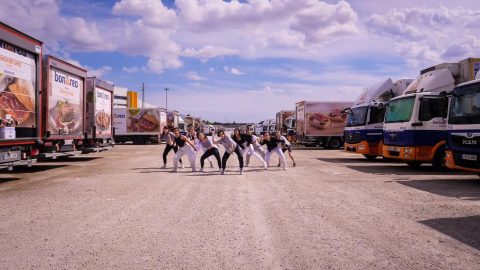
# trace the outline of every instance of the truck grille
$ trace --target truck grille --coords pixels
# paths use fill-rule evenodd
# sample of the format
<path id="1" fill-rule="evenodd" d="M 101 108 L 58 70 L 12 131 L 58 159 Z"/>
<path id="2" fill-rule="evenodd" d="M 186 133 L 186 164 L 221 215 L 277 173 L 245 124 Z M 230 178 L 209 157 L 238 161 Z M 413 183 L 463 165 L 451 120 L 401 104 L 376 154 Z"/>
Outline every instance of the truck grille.
<path id="1" fill-rule="evenodd" d="M 455 153 L 453 154 L 454 160 L 456 165 L 467 168 L 478 169 L 480 168 L 480 155 L 477 155 L 477 159 L 476 161 L 470 160 L 466 160 L 462 158 L 462 154 L 464 153 Z"/>
<path id="2" fill-rule="evenodd" d="M 451 141 L 454 145 L 469 148 L 476 148 L 480 147 L 480 138 L 479 136 L 473 137 L 468 138 L 463 136 L 457 136 L 452 134 L 451 137 Z"/>
<path id="3" fill-rule="evenodd" d="M 362 137 L 361 133 L 351 133 L 349 134 L 345 134 L 345 142 L 348 143 L 353 144 L 360 143 L 362 139 Z"/>

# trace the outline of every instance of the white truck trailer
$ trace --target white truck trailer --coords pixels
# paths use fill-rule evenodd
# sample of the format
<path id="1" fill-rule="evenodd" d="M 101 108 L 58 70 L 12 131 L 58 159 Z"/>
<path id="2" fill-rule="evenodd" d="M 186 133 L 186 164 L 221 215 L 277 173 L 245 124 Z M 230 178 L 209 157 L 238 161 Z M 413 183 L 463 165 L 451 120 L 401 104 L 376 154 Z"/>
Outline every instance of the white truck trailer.
<path id="1" fill-rule="evenodd" d="M 319 146 L 336 149 L 342 146 L 344 141 L 343 136 L 347 117 L 346 108 L 350 108 L 353 104 L 353 102 L 336 101 L 303 101 L 296 103 L 296 123 L 297 143 L 307 146 Z"/>
<path id="2" fill-rule="evenodd" d="M 167 113 L 165 109 L 161 108 L 128 109 L 126 108 L 114 108 L 114 138 L 116 143 L 123 143 L 131 141 L 135 144 L 159 143 L 161 140 L 161 133 L 163 129 L 167 124 Z"/>

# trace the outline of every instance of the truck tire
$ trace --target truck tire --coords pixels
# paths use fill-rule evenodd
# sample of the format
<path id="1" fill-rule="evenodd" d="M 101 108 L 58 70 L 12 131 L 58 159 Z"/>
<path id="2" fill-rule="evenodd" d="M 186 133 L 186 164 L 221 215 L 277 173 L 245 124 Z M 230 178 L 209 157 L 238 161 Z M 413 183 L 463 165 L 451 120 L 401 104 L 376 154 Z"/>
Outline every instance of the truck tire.
<path id="1" fill-rule="evenodd" d="M 445 149 L 444 147 L 440 147 L 436 152 L 433 159 L 432 163 L 433 167 L 437 170 L 444 171 L 447 169 L 445 163 Z"/>
<path id="2" fill-rule="evenodd" d="M 406 161 L 406 163 L 409 167 L 414 168 L 419 168 L 422 164 L 422 162 L 418 161 Z"/>
<path id="3" fill-rule="evenodd" d="M 328 148 L 331 149 L 336 149 L 340 148 L 341 144 L 341 140 L 339 138 L 333 137 L 333 139 L 332 137 L 328 143 Z"/>
<path id="4" fill-rule="evenodd" d="M 371 155 L 365 154 L 363 155 L 367 160 L 372 161 L 374 160 L 378 157 L 375 155 Z"/>
<path id="5" fill-rule="evenodd" d="M 135 137 L 132 139 L 133 143 L 133 144 L 138 145 L 143 144 L 143 142 L 142 137 Z"/>

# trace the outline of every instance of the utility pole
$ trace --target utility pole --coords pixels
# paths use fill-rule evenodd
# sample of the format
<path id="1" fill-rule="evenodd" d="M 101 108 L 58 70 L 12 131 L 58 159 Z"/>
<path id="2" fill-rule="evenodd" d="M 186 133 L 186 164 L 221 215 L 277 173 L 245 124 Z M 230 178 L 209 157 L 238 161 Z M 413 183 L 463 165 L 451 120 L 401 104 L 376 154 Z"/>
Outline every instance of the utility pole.
<path id="1" fill-rule="evenodd" d="M 168 91 L 171 89 L 167 88 L 164 88 L 165 92 L 166 103 L 165 108 L 167 111 L 168 109 Z"/>
<path id="2" fill-rule="evenodd" d="M 145 86 L 143 82 L 142 83 L 142 109 L 144 108 L 145 98 Z"/>

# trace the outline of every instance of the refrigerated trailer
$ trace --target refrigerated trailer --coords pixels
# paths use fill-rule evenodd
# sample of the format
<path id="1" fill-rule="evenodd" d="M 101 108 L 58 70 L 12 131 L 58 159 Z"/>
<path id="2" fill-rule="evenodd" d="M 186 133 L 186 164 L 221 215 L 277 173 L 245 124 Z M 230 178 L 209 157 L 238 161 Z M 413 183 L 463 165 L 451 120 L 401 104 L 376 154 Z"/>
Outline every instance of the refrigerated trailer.
<path id="1" fill-rule="evenodd" d="M 347 117 L 345 109 L 351 107 L 354 103 L 341 101 L 334 102 L 326 101 L 302 101 L 297 103 L 296 104 L 296 127 L 297 143 L 307 146 L 319 146 L 336 149 L 342 146 L 344 141 L 343 135 Z"/>
<path id="2" fill-rule="evenodd" d="M 51 158 L 74 156 L 79 155 L 83 146 L 84 133 L 85 127 L 85 84 L 87 71 L 84 69 L 53 56 L 48 55 L 44 57 L 43 77 L 42 122 L 41 127 L 44 135 L 40 147 L 40 152 L 39 157 L 48 159 Z"/>
<path id="3" fill-rule="evenodd" d="M 42 66 L 42 42 L 19 31 L 1 22 L 0 23 L 0 168 L 7 168 L 11 171 L 14 166 L 21 165 L 31 166 L 36 160 L 38 153 L 38 144 L 42 136 L 40 127 L 42 124 L 40 116 L 41 112 L 40 102 L 41 100 Z"/>
<path id="4" fill-rule="evenodd" d="M 383 156 L 389 158 L 403 160 L 410 166 L 417 167 L 424 163 L 431 163 L 436 169 L 443 169 L 445 165 L 445 153 L 447 137 L 447 117 L 449 98 L 442 92 L 451 93 L 455 85 L 473 80 L 475 72 L 480 66 L 480 58 L 469 58 L 456 63 L 443 63 L 421 71 L 420 76 L 410 84 L 401 96 L 393 98 L 387 106 L 384 129 L 384 135 Z"/>
<path id="5" fill-rule="evenodd" d="M 167 124 L 167 113 L 165 109 L 161 108 L 128 109 L 126 108 L 114 108 L 114 114 L 113 118 L 114 128 L 114 138 L 116 143 L 123 143 L 131 141 L 135 144 L 160 143 L 162 130 Z"/>
<path id="6" fill-rule="evenodd" d="M 94 77 L 87 77 L 87 84 L 86 109 L 86 124 L 85 137 L 83 151 L 84 153 L 97 152 L 108 150 L 112 148 L 114 144 L 113 133 L 113 113 L 112 115 L 113 107 L 113 95 L 114 85 L 98 78 Z"/>

